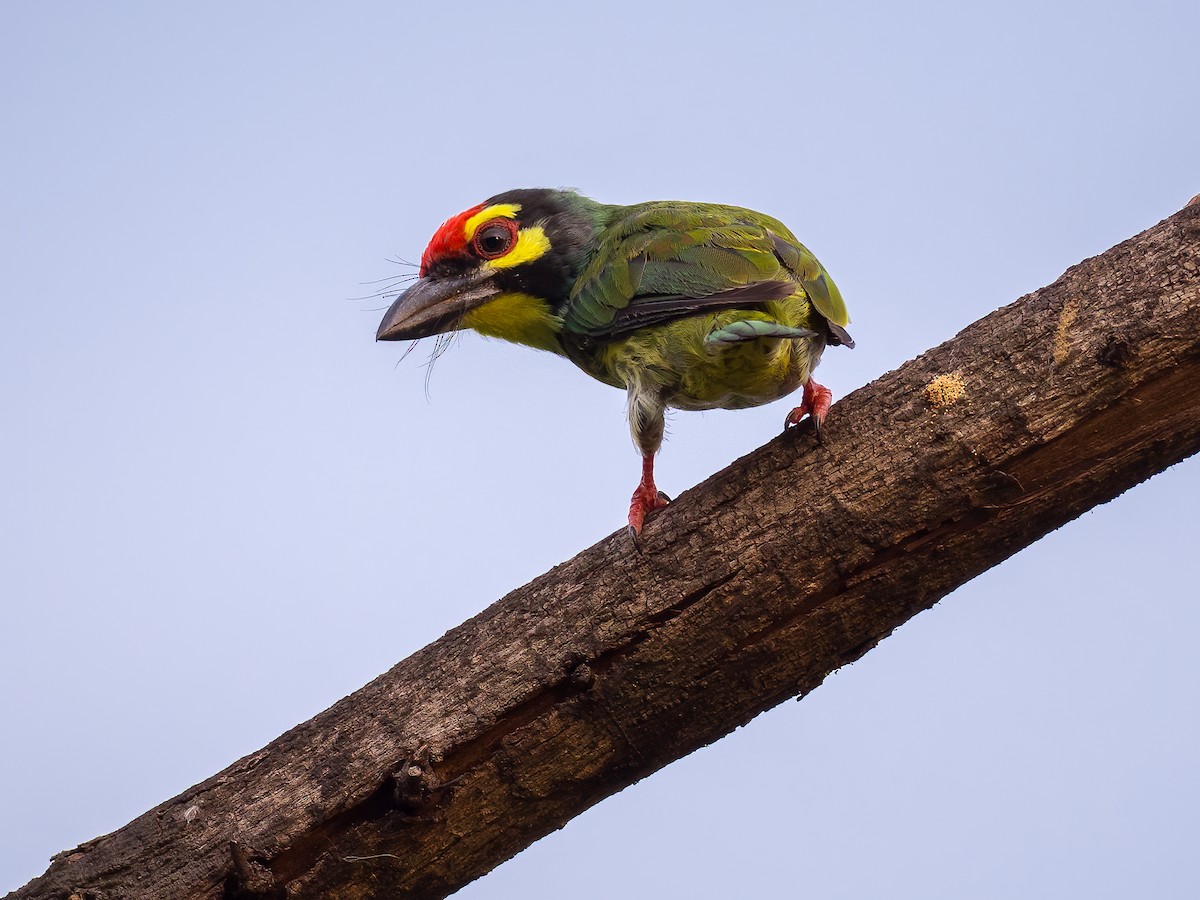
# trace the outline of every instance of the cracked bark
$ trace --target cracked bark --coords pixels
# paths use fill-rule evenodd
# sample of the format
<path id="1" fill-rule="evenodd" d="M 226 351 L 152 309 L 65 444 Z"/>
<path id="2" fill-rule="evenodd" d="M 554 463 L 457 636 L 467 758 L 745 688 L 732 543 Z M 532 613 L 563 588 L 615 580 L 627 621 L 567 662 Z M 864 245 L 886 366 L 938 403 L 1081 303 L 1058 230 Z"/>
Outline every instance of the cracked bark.
<path id="1" fill-rule="evenodd" d="M 1048 532 L 1200 449 L 1200 203 L 1199 199 L 1163 223 L 1067 271 L 1058 281 L 975 323 L 954 338 L 843 399 L 830 416 L 825 446 L 818 449 L 806 427 L 776 439 L 687 493 L 647 523 L 639 556 L 621 531 L 499 601 L 325 712 L 119 830 L 56 857 L 46 874 L 8 896 L 15 898 L 440 898 L 487 871 L 599 800 L 721 736 L 786 698 L 811 692 L 830 672 L 858 658 L 911 616 Z"/>

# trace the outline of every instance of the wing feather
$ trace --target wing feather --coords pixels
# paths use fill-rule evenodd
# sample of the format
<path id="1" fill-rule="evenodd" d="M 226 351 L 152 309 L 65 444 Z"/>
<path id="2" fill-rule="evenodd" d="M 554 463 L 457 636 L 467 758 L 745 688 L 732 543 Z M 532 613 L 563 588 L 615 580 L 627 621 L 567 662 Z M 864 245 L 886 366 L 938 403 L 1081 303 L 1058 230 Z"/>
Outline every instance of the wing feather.
<path id="1" fill-rule="evenodd" d="M 659 203 L 629 207 L 624 216 L 611 223 L 601 249 L 594 255 L 574 285 L 563 317 L 566 332 L 607 340 L 617 338 L 635 330 L 703 312 L 746 307 L 752 308 L 805 291 L 819 314 L 840 327 L 849 322 L 840 293 L 815 257 L 775 220 L 749 210 L 705 204 Z"/>

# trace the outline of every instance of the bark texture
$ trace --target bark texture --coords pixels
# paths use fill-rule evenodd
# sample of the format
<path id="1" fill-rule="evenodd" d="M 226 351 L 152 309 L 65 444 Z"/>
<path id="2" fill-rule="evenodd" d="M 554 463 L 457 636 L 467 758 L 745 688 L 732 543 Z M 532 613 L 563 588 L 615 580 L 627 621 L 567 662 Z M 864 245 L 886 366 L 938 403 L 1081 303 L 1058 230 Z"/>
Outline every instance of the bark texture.
<path id="1" fill-rule="evenodd" d="M 840 401 L 829 418 L 826 444 L 818 448 L 807 426 L 780 437 L 685 494 L 647 523 L 639 556 L 620 532 L 512 593 L 325 712 L 119 830 L 56 857 L 47 872 L 10 898 L 429 898 L 445 896 L 610 794 L 728 732 L 785 699 L 812 691 L 831 672 L 864 654 L 911 616 L 1048 532 L 1200 449 L 1200 204 L 1195 202 L 1163 223 L 1067 271 L 1058 281 L 971 325 L 958 336 Z"/>

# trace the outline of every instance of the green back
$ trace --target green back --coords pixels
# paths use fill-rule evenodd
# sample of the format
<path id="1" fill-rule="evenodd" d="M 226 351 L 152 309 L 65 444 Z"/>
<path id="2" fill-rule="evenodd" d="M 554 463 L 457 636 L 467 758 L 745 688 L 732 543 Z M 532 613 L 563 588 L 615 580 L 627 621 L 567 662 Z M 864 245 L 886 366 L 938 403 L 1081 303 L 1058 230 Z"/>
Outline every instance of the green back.
<path id="1" fill-rule="evenodd" d="M 722 205 L 668 201 L 609 208 L 613 211 L 599 245 L 573 286 L 564 314 L 564 331 L 596 337 L 614 336 L 632 327 L 645 327 L 711 309 L 751 307 L 795 294 L 798 282 L 822 316 L 840 326 L 849 321 L 841 294 L 816 258 L 778 220 L 750 210 Z"/>

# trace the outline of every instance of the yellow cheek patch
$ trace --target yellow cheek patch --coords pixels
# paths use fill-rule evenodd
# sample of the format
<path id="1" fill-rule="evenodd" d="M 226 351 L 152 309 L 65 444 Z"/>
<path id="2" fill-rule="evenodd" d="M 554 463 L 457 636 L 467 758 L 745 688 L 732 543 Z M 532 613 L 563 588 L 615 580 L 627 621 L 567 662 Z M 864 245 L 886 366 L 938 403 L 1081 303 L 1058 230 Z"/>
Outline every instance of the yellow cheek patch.
<path id="1" fill-rule="evenodd" d="M 497 269 L 508 268 L 535 261 L 546 253 L 551 247 L 550 242 L 541 226 L 530 226 L 519 231 L 515 245 L 506 255 L 486 262 L 483 266 Z"/>
<path id="2" fill-rule="evenodd" d="M 534 261 L 544 255 L 551 247 L 550 242 L 541 226 L 531 226 L 518 231 L 517 240 L 512 249 L 502 257 L 483 263 L 483 268 L 503 269 Z M 521 208 L 521 204 L 494 204 L 467 219 L 464 225 L 464 234 L 466 241 L 470 243 L 479 227 L 487 222 L 497 218 L 515 219 Z"/>
<path id="3" fill-rule="evenodd" d="M 520 204 L 496 204 L 486 208 L 467 219 L 464 224 L 463 231 L 465 239 L 468 243 L 473 239 L 476 230 L 483 224 L 491 219 L 502 218 L 515 219 L 521 208 Z"/>
<path id="4" fill-rule="evenodd" d="M 497 259 L 489 259 L 482 267 L 486 269 L 511 269 L 515 264 L 532 263 L 534 259 L 540 259 L 550 248 L 550 239 L 546 235 L 546 230 L 540 226 L 530 226 L 517 231 L 517 243 L 512 246 L 512 250 Z M 521 203 L 498 203 L 478 212 L 464 223 L 462 229 L 463 236 L 470 243 L 481 225 L 496 218 L 516 218 L 521 209 Z"/>
<path id="5" fill-rule="evenodd" d="M 554 315 L 545 301 L 527 294 L 513 292 L 502 294 L 464 314 L 462 325 L 485 335 L 557 353 L 563 352 L 556 337 L 562 326 L 562 319 Z"/>

